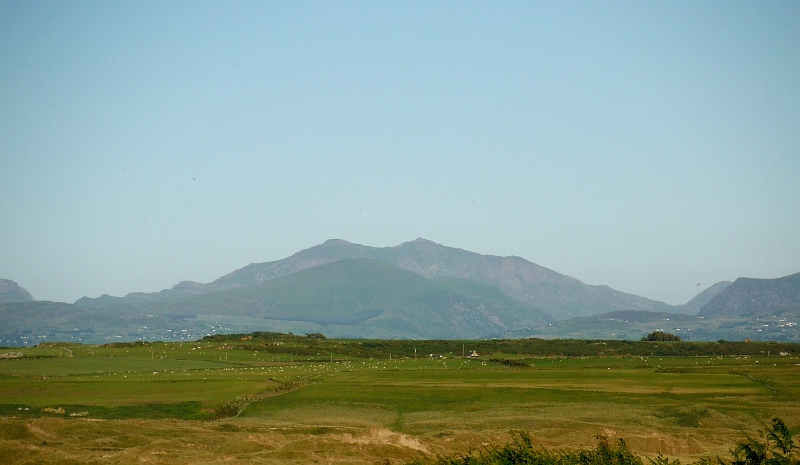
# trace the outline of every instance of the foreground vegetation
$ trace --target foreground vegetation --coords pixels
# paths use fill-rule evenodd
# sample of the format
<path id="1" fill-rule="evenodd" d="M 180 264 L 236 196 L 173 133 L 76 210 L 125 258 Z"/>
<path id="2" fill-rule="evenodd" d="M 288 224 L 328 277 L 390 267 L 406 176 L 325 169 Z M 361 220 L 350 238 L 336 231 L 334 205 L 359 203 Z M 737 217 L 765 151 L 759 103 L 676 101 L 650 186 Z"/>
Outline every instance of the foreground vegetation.
<path id="1" fill-rule="evenodd" d="M 711 343 L 541 340 L 453 341 L 375 341 L 327 339 L 318 334 L 305 336 L 265 333 L 217 336 L 190 343 L 128 343 L 104 345 L 45 344 L 33 348 L 0 350 L 20 358 L 0 359 L 0 463 L 209 463 L 224 459 L 231 463 L 371 463 L 461 456 L 467 450 L 490 450 L 496 443 L 523 444 L 510 431 L 525 431 L 534 450 L 593 450 L 596 435 L 604 436 L 613 447 L 622 437 L 632 453 L 656 459 L 660 455 L 686 463 L 726 455 L 747 435 L 756 438 L 773 417 L 783 418 L 790 430 L 800 428 L 800 344 L 725 342 Z"/>
<path id="2" fill-rule="evenodd" d="M 535 447 L 529 434 L 520 432 L 514 434 L 512 441 L 508 444 L 485 448 L 481 452 L 454 455 L 449 457 L 427 458 L 415 460 L 410 465 L 514 465 L 518 464 L 553 465 L 644 465 L 643 460 L 630 451 L 622 438 L 612 445 L 607 438 L 600 436 L 597 448 L 590 450 L 550 450 Z M 732 459 L 727 461 L 717 456 L 716 463 L 722 465 L 799 465 L 800 461 L 796 452 L 798 448 L 793 441 L 792 435 L 782 420 L 774 417 L 771 427 L 765 430 L 765 442 L 750 437 L 741 442 L 731 451 Z M 679 459 L 673 462 L 659 454 L 655 459 L 648 458 L 651 465 L 680 465 Z M 710 465 L 713 461 L 704 457 L 695 465 Z"/>

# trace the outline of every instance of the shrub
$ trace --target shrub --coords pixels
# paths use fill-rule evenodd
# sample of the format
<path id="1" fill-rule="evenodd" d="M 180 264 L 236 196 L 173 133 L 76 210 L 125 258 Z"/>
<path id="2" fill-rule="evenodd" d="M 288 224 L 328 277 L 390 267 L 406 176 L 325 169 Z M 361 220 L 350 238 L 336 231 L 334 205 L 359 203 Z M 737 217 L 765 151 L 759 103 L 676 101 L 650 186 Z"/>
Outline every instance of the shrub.
<path id="1" fill-rule="evenodd" d="M 247 404 L 247 399 L 239 398 L 238 397 L 234 400 L 228 401 L 220 405 L 215 408 L 211 417 L 213 419 L 221 419 L 234 417 L 238 416 Z"/>
<path id="2" fill-rule="evenodd" d="M 503 365 L 510 367 L 530 367 L 530 364 L 520 360 L 501 358 L 492 358 L 488 360 L 491 363 Z"/>
<path id="3" fill-rule="evenodd" d="M 739 444 L 732 452 L 734 459 L 730 465 L 796 465 L 800 463 L 795 453 L 796 447 L 793 442 L 792 435 L 782 420 L 778 418 L 773 418 L 772 427 L 765 430 L 767 441 L 764 443 L 752 438 L 748 437 L 746 441 Z"/>
<path id="4" fill-rule="evenodd" d="M 605 437 L 601 437 L 598 445 L 594 450 L 574 451 L 551 451 L 533 446 L 529 434 L 518 432 L 513 434 L 511 442 L 505 445 L 486 449 L 476 454 L 470 452 L 465 455 L 421 459 L 410 463 L 414 465 L 515 465 L 519 464 L 542 465 L 642 465 L 642 460 L 629 451 L 624 441 L 620 440 L 611 445 Z"/>
<path id="5" fill-rule="evenodd" d="M 575 451 L 549 451 L 543 448 L 535 448 L 528 433 L 518 432 L 512 434 L 512 441 L 505 445 L 490 447 L 476 453 L 470 452 L 464 455 L 417 459 L 408 465 L 603 465 L 643 465 L 642 459 L 629 450 L 624 440 L 620 439 L 612 445 L 606 437 L 598 437 L 599 443 L 595 449 Z M 725 462 L 717 456 L 717 465 L 800 465 L 797 455 L 797 448 L 794 444 L 791 433 L 781 419 L 773 418 L 772 427 L 765 430 L 766 443 L 748 437 L 746 441 L 740 443 L 731 452 L 734 459 L 730 462 Z M 679 460 L 671 461 L 660 454 L 654 459 L 648 458 L 651 465 L 681 465 Z M 710 459 L 704 458 L 692 465 L 714 465 Z"/>
<path id="6" fill-rule="evenodd" d="M 656 331 L 649 334 L 641 340 L 646 341 L 681 341 L 681 338 L 675 335 L 661 331 Z"/>

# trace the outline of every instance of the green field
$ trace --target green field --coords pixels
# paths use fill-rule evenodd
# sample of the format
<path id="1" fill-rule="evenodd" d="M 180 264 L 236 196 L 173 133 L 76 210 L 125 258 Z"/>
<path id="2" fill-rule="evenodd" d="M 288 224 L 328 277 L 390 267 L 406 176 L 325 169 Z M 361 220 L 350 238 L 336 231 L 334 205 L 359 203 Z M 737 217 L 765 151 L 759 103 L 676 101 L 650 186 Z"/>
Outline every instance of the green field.
<path id="1" fill-rule="evenodd" d="M 795 433 L 800 425 L 800 345 L 760 343 L 659 343 L 612 341 L 349 341 L 257 333 L 252 340 L 218 336 L 193 343 L 146 343 L 93 346 L 53 344 L 24 349 L 4 349 L 0 352 L 23 352 L 24 358 L 0 360 L 0 463 L 381 463 L 386 459 L 396 464 L 426 455 L 466 452 L 507 441 L 513 431 L 529 432 L 535 445 L 551 448 L 592 448 L 598 435 L 625 439 L 633 453 L 653 457 L 659 454 L 688 463 L 703 457 L 725 456 L 746 434 L 756 437 L 772 417 L 781 417 Z M 477 349 L 479 358 L 463 357 Z"/>

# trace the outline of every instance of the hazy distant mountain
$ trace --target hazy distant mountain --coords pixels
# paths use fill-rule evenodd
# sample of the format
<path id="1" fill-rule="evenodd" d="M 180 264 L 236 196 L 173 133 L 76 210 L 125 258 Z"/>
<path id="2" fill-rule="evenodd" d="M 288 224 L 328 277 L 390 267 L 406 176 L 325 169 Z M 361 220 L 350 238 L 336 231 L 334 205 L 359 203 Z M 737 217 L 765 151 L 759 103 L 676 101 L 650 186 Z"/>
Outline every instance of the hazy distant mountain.
<path id="1" fill-rule="evenodd" d="M 0 317 L 9 316 L 0 332 L 0 338 L 18 345 L 22 342 L 34 343 L 66 337 L 91 342 L 139 339 L 175 339 L 190 335 L 196 338 L 203 332 L 231 332 L 276 331 L 302 333 L 322 332 L 325 336 L 367 338 L 460 339 L 475 338 L 542 325 L 550 321 L 550 317 L 533 307 L 510 298 L 496 288 L 472 281 L 452 278 L 429 279 L 387 263 L 366 259 L 353 259 L 332 262 L 265 281 L 258 285 L 238 287 L 180 298 L 132 302 L 114 299 L 115 305 L 91 309 L 76 305 L 51 303 L 12 304 L 0 306 Z"/>
<path id="2" fill-rule="evenodd" d="M 143 326 L 122 336 L 173 338 L 206 331 L 239 332 L 262 330 L 302 333 L 316 332 L 339 337 L 418 338 L 520 337 L 536 335 L 544 337 L 604 337 L 637 339 L 657 328 L 680 333 L 684 339 L 740 338 L 794 340 L 795 310 L 788 310 L 772 323 L 746 317 L 713 316 L 719 304 L 737 315 L 761 310 L 743 310 L 745 304 L 763 309 L 785 307 L 797 301 L 797 275 L 779 280 L 741 280 L 716 283 L 682 306 L 674 306 L 621 292 L 605 286 L 593 286 L 519 258 L 484 255 L 419 239 L 392 247 L 370 247 L 334 239 L 276 261 L 250 264 L 209 283 L 183 282 L 157 293 L 131 293 L 124 297 L 81 298 L 75 304 L 75 308 L 94 308 L 109 322 L 103 336 L 113 333 L 120 318 L 141 323 L 141 318 L 163 319 L 160 326 Z M 152 329 L 170 325 L 166 335 Z"/>
<path id="3" fill-rule="evenodd" d="M 748 339 L 764 341 L 800 342 L 800 306 L 759 315 L 721 315 L 705 316 L 643 311 L 621 311 L 570 319 L 508 334 L 512 337 L 529 337 L 585 339 L 610 339 L 637 340 L 654 331 L 663 331 L 677 335 L 685 341 L 714 341 L 722 339 L 734 341 L 742 341 Z"/>
<path id="4" fill-rule="evenodd" d="M 258 317 L 262 328 L 285 329 L 294 328 L 293 332 L 321 332 L 329 336 L 397 338 L 477 338 L 507 330 L 538 325 L 551 320 L 548 316 L 533 307 L 510 299 L 494 288 L 477 283 L 461 280 L 431 280 L 389 264 L 369 259 L 356 259 L 332 262 L 265 281 L 259 285 L 234 288 L 176 301 L 169 307 L 172 313 L 196 313 L 198 318 L 213 319 Z M 147 307 L 157 310 L 157 303 Z"/>
<path id="5" fill-rule="evenodd" d="M 621 310 L 640 310 L 689 312 L 679 307 L 675 308 L 667 304 L 614 290 L 606 286 L 593 286 L 514 256 L 504 257 L 485 255 L 445 246 L 421 238 L 392 247 L 370 247 L 339 240 L 332 240 L 299 252 L 285 259 L 263 263 L 255 263 L 230 273 L 208 284 L 183 282 L 168 290 L 150 294 L 134 293 L 122 298 L 103 296 L 98 299 L 81 298 L 76 304 L 95 308 L 124 303 L 139 303 L 172 299 L 226 289 L 252 286 L 306 269 L 344 259 L 367 258 L 395 265 L 428 278 L 456 278 L 472 280 L 498 288 L 511 297 L 540 309 L 556 319 L 564 319 Z"/>
<path id="6" fill-rule="evenodd" d="M 0 346 L 31 346 L 42 342 L 55 341 L 97 343 L 142 340 L 174 340 L 182 337 L 186 340 L 199 339 L 209 332 L 209 325 L 205 322 L 190 323 L 175 316 L 164 316 L 149 314 L 139 311 L 120 311 L 105 309 L 88 309 L 71 304 L 45 301 L 32 301 L 4 304 L 0 304 Z"/>
<path id="7" fill-rule="evenodd" d="M 13 281 L 5 279 L 0 279 L 0 304 L 20 302 L 29 302 L 35 300 L 31 294 L 25 289 Z"/>
<path id="8" fill-rule="evenodd" d="M 189 281 L 182 281 L 171 288 L 163 290 L 159 292 L 150 293 L 136 292 L 127 294 L 125 297 L 117 297 L 104 294 L 97 298 L 82 297 L 75 302 L 75 305 L 87 308 L 103 308 L 124 305 L 134 305 L 168 301 L 170 300 L 179 299 L 194 295 L 198 295 L 230 288 L 230 286 L 225 286 L 217 287 L 212 284 L 206 284 Z"/>
<path id="9" fill-rule="evenodd" d="M 796 307 L 800 307 L 800 272 L 780 278 L 768 279 L 739 278 L 703 306 L 699 312 L 700 316 L 725 315 L 757 315 Z"/>
<path id="10" fill-rule="evenodd" d="M 541 309 L 558 320 L 619 310 L 667 310 L 672 307 L 664 303 L 617 291 L 607 286 L 593 286 L 515 256 L 503 257 L 478 254 L 460 249 L 443 246 L 423 239 L 418 239 L 390 249 L 393 253 L 391 259 L 399 266 L 429 277 L 455 277 L 474 280 L 497 287 L 511 297 Z"/>
<path id="11" fill-rule="evenodd" d="M 733 283 L 729 281 L 721 281 L 711 286 L 700 293 L 688 302 L 678 307 L 684 310 L 679 313 L 693 314 L 697 314 L 701 308 L 713 299 L 713 298 Z"/>
<path id="12" fill-rule="evenodd" d="M 320 332 L 331 337 L 375 338 L 448 339 L 495 337 L 542 337 L 620 339 L 637 339 L 657 329 L 672 332 L 687 340 L 800 340 L 800 274 L 774 280 L 740 279 L 733 283 L 716 283 L 683 306 L 675 307 L 615 291 L 605 286 L 590 286 L 517 257 L 481 255 L 419 239 L 392 247 L 378 248 L 331 240 L 278 261 L 249 265 L 207 284 L 186 281 L 158 293 L 134 293 L 124 297 L 82 298 L 74 305 L 49 302 L 29 302 L 0 304 L 0 345 L 25 345 L 51 340 L 73 340 L 93 343 L 132 340 L 193 340 L 211 333 L 251 332 L 256 330 L 302 333 Z M 539 307 L 526 302 L 540 302 L 561 319 L 557 321 Z M 702 307 L 701 315 L 686 315 Z"/>

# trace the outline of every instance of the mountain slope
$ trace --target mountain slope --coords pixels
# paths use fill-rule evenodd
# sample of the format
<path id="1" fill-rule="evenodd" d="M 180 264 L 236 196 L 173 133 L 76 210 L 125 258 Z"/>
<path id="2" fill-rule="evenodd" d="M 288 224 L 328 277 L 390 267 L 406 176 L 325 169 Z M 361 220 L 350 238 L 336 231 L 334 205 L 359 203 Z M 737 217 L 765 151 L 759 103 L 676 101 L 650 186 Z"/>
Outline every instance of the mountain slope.
<path id="1" fill-rule="evenodd" d="M 0 305 L 0 346 L 15 346 L 34 345 L 42 342 L 55 341 L 94 343 L 103 343 L 121 341 L 148 340 L 195 340 L 208 333 L 208 324 L 199 325 L 172 317 L 147 314 L 140 311 L 117 311 L 106 309 L 89 309 L 66 303 L 43 301 L 32 301 L 4 304 Z"/>
<path id="2" fill-rule="evenodd" d="M 418 239 L 386 250 L 387 259 L 404 268 L 428 277 L 453 277 L 473 280 L 499 288 L 508 295 L 520 301 L 536 306 L 552 316 L 557 320 L 618 310 L 636 309 L 643 310 L 669 310 L 669 305 L 614 290 L 606 286 L 593 286 L 515 256 L 503 257 L 479 254 L 455 248 L 443 246 L 424 239 Z"/>
<path id="3" fill-rule="evenodd" d="M 5 279 L 0 279 L 0 304 L 20 302 L 29 302 L 35 300 L 31 294 L 26 290 L 13 281 Z"/>
<path id="4" fill-rule="evenodd" d="M 370 247 L 339 240 L 332 240 L 299 252 L 287 258 L 271 262 L 251 264 L 207 284 L 184 282 L 159 293 L 145 294 L 137 293 L 121 298 L 104 296 L 99 299 L 81 298 L 76 304 L 95 308 L 124 303 L 139 303 L 179 298 L 227 289 L 254 286 L 276 278 L 321 265 L 345 259 L 364 258 L 385 262 L 429 278 L 455 278 L 466 279 L 497 287 L 510 297 L 538 308 L 559 320 L 620 310 L 683 311 L 670 305 L 614 290 L 606 286 L 593 286 L 515 256 L 505 257 L 485 255 L 445 246 L 421 238 L 392 247 Z"/>
<path id="5" fill-rule="evenodd" d="M 333 262 L 265 281 L 259 285 L 233 288 L 163 303 L 153 302 L 139 307 L 150 314 L 193 314 L 196 319 L 219 320 L 250 319 L 252 325 L 249 330 L 280 330 L 298 332 L 321 332 L 329 336 L 404 338 L 477 338 L 507 330 L 538 325 L 549 321 L 549 317 L 533 307 L 514 301 L 493 288 L 461 280 L 431 280 L 389 264 L 369 259 L 352 259 Z"/>
<path id="6" fill-rule="evenodd" d="M 422 238 L 393 247 L 368 247 L 340 240 L 331 240 L 276 262 L 250 265 L 221 278 L 212 284 L 219 285 L 233 283 L 240 284 L 270 279 L 274 276 L 322 263 L 349 258 L 369 258 L 393 264 L 428 278 L 456 278 L 467 279 L 497 287 L 511 297 L 536 307 L 557 319 L 561 319 L 627 309 L 667 311 L 673 308 L 669 305 L 617 291 L 605 286 L 590 286 L 574 278 L 561 274 L 518 257 L 502 257 L 480 254 L 441 245 Z"/>
<path id="7" fill-rule="evenodd" d="M 387 262 L 429 278 L 458 278 L 472 280 L 497 287 L 510 296 L 522 302 L 533 305 L 557 319 L 603 313 L 608 311 L 634 309 L 640 310 L 667 311 L 673 308 L 667 304 L 616 291 L 606 286 L 590 286 L 574 278 L 561 274 L 518 257 L 504 257 L 485 255 L 445 246 L 421 238 L 393 247 L 380 248 L 363 246 L 340 240 L 330 240 L 280 261 L 261 264 L 253 264 L 218 279 L 212 285 L 244 285 L 265 280 L 323 263 L 350 258 L 367 258 Z"/>
<path id="8" fill-rule="evenodd" d="M 800 272 L 788 276 L 772 279 L 739 278 L 702 307 L 698 314 L 702 316 L 725 315 L 738 315 L 742 316 L 762 314 L 794 307 L 800 306 Z"/>
<path id="9" fill-rule="evenodd" d="M 147 300 L 113 299 L 103 308 L 88 308 L 73 304 L 37 302 L 0 305 L 0 316 L 4 322 L 0 338 L 10 344 L 32 344 L 48 340 L 81 340 L 85 342 L 102 342 L 143 339 L 185 340 L 200 337 L 207 332 L 240 332 L 269 331 L 303 333 L 322 333 L 330 337 L 436 339 L 475 339 L 544 324 L 551 320 L 549 316 L 530 306 L 512 299 L 493 287 L 462 279 L 430 279 L 387 263 L 366 259 L 351 259 L 337 261 L 267 280 L 257 285 L 235 287 L 202 294 Z"/>
<path id="10" fill-rule="evenodd" d="M 529 337 L 579 339 L 614 339 L 637 340 L 654 331 L 659 330 L 674 334 L 687 341 L 712 341 L 723 340 L 742 341 L 747 339 L 767 341 L 800 342 L 800 306 L 758 315 L 725 315 L 703 316 L 658 312 L 634 311 L 613 312 L 561 321 L 510 334 L 515 337 Z"/>
<path id="11" fill-rule="evenodd" d="M 697 314 L 699 310 L 725 289 L 733 283 L 729 281 L 721 281 L 711 286 L 700 293 L 688 302 L 678 307 L 685 311 L 679 313 L 693 314 Z"/>

